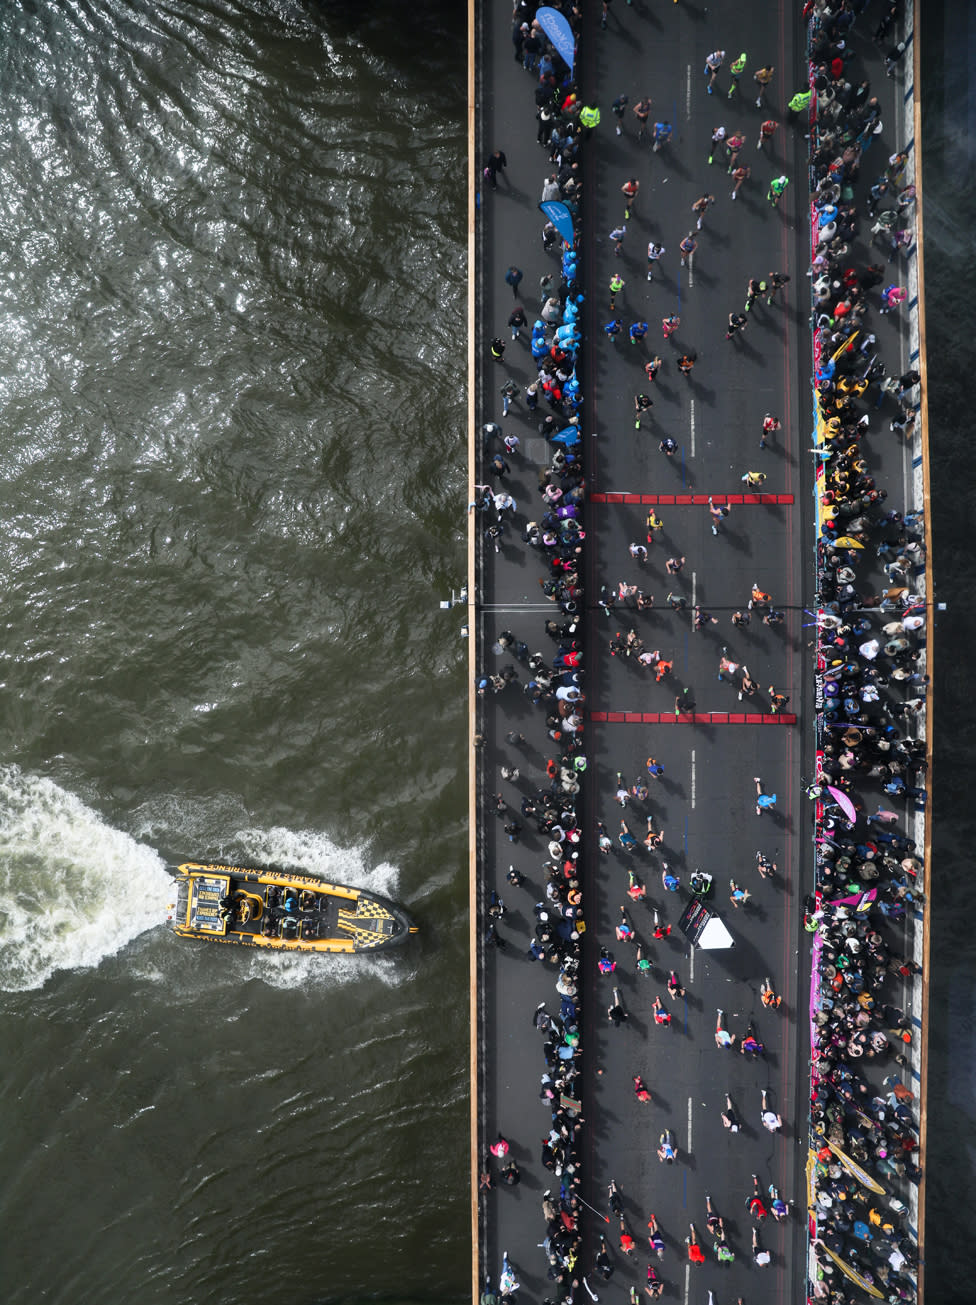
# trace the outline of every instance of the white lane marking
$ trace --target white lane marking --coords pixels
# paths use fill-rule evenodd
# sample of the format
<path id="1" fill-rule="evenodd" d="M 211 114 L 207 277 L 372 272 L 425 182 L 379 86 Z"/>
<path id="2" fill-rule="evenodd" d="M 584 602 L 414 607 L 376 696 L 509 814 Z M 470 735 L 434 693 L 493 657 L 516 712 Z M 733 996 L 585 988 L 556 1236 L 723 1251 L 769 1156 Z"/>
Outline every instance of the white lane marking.
<path id="1" fill-rule="evenodd" d="M 689 256 L 687 267 L 688 271 L 688 281 L 689 289 L 693 289 L 694 285 L 693 270 L 694 259 L 693 255 Z"/>
<path id="2" fill-rule="evenodd" d="M 692 571 L 692 617 L 693 617 L 696 604 L 696 597 L 697 575 L 696 571 Z"/>
<path id="3" fill-rule="evenodd" d="M 695 975 L 694 974 L 695 948 L 693 944 L 690 953 L 689 982 L 693 983 Z"/>
<path id="4" fill-rule="evenodd" d="M 695 402 L 692 398 L 690 401 L 690 439 L 691 457 L 695 456 L 696 439 L 695 416 Z"/>
<path id="5" fill-rule="evenodd" d="M 691 808 L 694 809 L 696 805 L 696 752 L 693 748 L 691 752 Z"/>
<path id="6" fill-rule="evenodd" d="M 693 1101 L 690 1096 L 688 1100 L 687 1125 L 687 1149 L 689 1156 L 692 1151 L 693 1119 Z"/>
<path id="7" fill-rule="evenodd" d="M 684 1305 L 688 1305 L 689 1300 L 690 1282 L 690 1264 L 686 1263 L 685 1268 L 685 1272 L 684 1291 L 683 1295 Z"/>
<path id="8" fill-rule="evenodd" d="M 686 65 L 686 118 L 690 118 L 692 81 L 692 69 L 691 65 Z"/>

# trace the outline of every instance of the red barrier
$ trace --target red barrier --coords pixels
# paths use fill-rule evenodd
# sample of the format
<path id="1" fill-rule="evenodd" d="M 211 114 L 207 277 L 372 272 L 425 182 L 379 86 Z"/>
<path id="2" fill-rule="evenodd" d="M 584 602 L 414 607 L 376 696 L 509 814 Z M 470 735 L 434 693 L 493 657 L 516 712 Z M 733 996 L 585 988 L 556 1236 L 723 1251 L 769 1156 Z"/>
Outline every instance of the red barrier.
<path id="1" fill-rule="evenodd" d="M 709 500 L 718 505 L 794 505 L 795 497 L 791 494 L 764 493 L 752 494 L 735 493 L 695 494 L 644 494 L 622 493 L 593 493 L 588 498 L 588 503 L 613 505 L 628 504 L 647 506 L 664 506 L 707 505 Z"/>
<path id="2" fill-rule="evenodd" d="M 795 725 L 798 717 L 792 713 L 745 713 L 711 712 L 680 713 L 677 717 L 674 712 L 643 712 L 619 711 L 601 712 L 595 711 L 588 713 L 588 719 L 595 723 L 617 723 L 659 725 L 679 723 L 686 724 L 718 725 L 737 724 L 780 725 Z"/>

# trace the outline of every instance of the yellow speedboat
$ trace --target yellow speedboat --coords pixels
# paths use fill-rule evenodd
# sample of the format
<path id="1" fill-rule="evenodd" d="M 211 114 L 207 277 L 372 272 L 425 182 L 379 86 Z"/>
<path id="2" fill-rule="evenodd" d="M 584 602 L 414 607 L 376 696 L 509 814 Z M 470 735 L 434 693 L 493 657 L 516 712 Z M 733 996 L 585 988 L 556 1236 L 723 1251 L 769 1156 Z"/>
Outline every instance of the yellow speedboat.
<path id="1" fill-rule="evenodd" d="M 187 862 L 178 867 L 178 898 L 172 919 L 174 931 L 179 935 L 271 949 L 341 954 L 372 952 L 400 944 L 417 929 L 399 907 L 369 892 L 329 883 L 319 878 L 270 869 L 247 868 L 220 864 Z"/>

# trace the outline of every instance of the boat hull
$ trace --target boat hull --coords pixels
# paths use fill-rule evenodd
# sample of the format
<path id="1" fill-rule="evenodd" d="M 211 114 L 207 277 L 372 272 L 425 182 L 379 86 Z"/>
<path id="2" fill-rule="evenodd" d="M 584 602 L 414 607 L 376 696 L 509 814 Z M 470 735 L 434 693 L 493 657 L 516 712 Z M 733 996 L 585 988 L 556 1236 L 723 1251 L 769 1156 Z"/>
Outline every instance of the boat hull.
<path id="1" fill-rule="evenodd" d="M 182 863 L 177 870 L 178 896 L 172 926 L 177 935 L 269 950 L 331 954 L 361 954 L 375 952 L 402 944 L 416 929 L 401 908 L 374 893 L 328 882 L 316 877 L 268 868 L 251 868 L 215 863 Z"/>

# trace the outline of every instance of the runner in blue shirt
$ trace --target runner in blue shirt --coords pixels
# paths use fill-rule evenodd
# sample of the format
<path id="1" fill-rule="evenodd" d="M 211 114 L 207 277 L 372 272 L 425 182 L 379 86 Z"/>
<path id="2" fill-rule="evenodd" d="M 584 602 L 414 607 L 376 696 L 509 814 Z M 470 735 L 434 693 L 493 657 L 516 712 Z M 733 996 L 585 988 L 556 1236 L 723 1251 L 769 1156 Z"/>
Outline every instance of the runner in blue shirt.
<path id="1" fill-rule="evenodd" d="M 754 777 L 757 795 L 756 804 L 756 814 L 761 815 L 764 809 L 770 809 L 774 808 L 777 800 L 777 794 L 766 795 L 762 791 L 762 782 L 760 777 Z"/>

